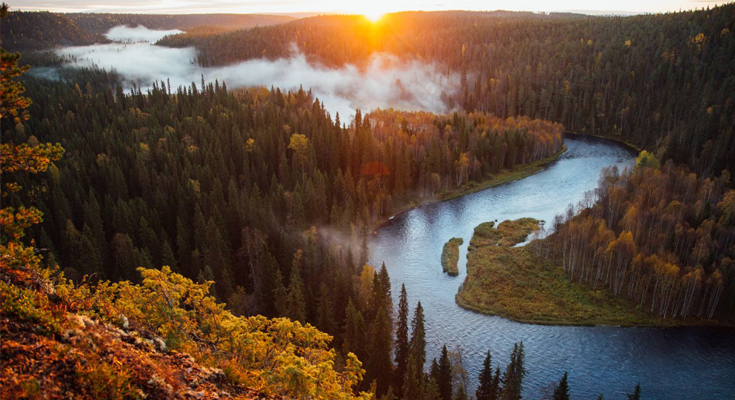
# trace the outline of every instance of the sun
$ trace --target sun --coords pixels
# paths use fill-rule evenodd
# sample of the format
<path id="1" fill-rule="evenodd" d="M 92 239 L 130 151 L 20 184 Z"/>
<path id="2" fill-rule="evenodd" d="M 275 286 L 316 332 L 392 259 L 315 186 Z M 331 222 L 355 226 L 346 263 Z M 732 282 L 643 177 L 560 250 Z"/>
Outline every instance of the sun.
<path id="1" fill-rule="evenodd" d="M 376 9 L 372 9 L 374 10 L 364 11 L 362 13 L 364 17 L 373 22 L 378 22 L 386 13 L 383 11 Z"/>

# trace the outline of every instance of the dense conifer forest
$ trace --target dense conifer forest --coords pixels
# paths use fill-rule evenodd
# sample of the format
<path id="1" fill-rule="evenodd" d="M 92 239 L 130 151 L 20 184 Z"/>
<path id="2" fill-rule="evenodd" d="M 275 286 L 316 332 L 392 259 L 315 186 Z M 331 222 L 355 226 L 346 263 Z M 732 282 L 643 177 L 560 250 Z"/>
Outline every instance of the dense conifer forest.
<path id="1" fill-rule="evenodd" d="M 468 179 L 482 179 L 501 170 L 549 156 L 561 150 L 561 125 L 521 117 L 504 120 L 480 113 L 443 116 L 387 110 L 357 116 L 349 128 L 330 117 L 321 104 L 307 92 L 285 93 L 256 88 L 231 91 L 218 83 L 172 90 L 163 82 L 147 93 L 123 94 L 113 75 L 98 71 L 81 71 L 61 82 L 26 79 L 27 94 L 34 99 L 28 122 L 4 132 L 7 139 L 19 143 L 60 142 L 67 153 L 45 176 L 15 175 L 6 181 L 35 189 L 9 195 L 8 204 L 37 204 L 45 219 L 28 234 L 44 252 L 46 265 L 60 265 L 67 277 L 78 283 L 86 276 L 95 281 L 103 279 L 138 281 L 137 266 L 166 266 L 196 281 L 215 281 L 211 293 L 237 314 L 279 316 L 310 324 L 335 337 L 332 343 L 343 359 L 351 352 L 363 361 L 367 372 L 362 390 L 375 380 L 377 393 L 383 395 L 392 383 L 393 319 L 390 282 L 384 266 L 379 270 L 366 264 L 365 235 L 374 222 L 405 201 L 455 188 Z M 415 390 L 423 390 L 423 355 L 414 361 Z M 420 311 L 414 317 L 412 332 L 422 329 Z"/>

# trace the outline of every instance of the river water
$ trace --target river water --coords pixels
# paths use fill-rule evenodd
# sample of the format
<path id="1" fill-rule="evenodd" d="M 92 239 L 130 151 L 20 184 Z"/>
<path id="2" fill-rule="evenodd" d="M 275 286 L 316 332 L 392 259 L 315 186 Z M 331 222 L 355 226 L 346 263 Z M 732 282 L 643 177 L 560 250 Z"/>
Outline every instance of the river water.
<path id="1" fill-rule="evenodd" d="M 714 328 L 645 328 L 544 326 L 517 323 L 503 318 L 484 315 L 465 310 L 456 305 L 454 298 L 466 275 L 466 252 L 475 226 L 488 221 L 532 217 L 546 221 L 549 227 L 555 215 L 565 212 L 567 206 L 583 200 L 585 192 L 595 188 L 602 168 L 616 164 L 621 169 L 633 166 L 634 159 L 630 152 L 615 143 L 593 138 L 566 138 L 567 152 L 545 170 L 533 176 L 449 201 L 427 205 L 399 215 L 378 229 L 369 242 L 371 264 L 379 266 L 384 261 L 391 277 L 395 305 L 403 282 L 406 286 L 411 312 L 419 300 L 425 311 L 427 338 L 427 359 L 438 357 L 442 345 L 461 350 L 473 394 L 477 384 L 477 377 L 486 351 L 491 351 L 494 366 L 499 363 L 502 371 L 509 358 L 514 343 L 524 341 L 527 373 L 523 393 L 524 399 L 537 399 L 568 370 L 572 397 L 592 399 L 603 392 L 606 399 L 624 399 L 640 381 L 644 399 L 735 399 L 735 330 Z M 462 237 L 465 243 L 460 247 L 459 277 L 451 277 L 442 273 L 440 258 L 443 244 L 452 237 Z"/>

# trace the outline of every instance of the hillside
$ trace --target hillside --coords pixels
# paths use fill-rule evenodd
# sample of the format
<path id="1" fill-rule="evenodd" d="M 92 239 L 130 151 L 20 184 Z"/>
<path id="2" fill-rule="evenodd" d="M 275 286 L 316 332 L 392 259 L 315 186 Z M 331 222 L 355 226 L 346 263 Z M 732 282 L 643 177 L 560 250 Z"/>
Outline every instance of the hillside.
<path id="1" fill-rule="evenodd" d="M 178 29 L 196 34 L 208 34 L 255 27 L 274 25 L 292 21 L 292 17 L 273 15 L 243 14 L 160 15 L 132 14 L 74 13 L 30 12 L 13 11 L 0 23 L 4 48 L 9 51 L 23 51 L 27 52 L 65 46 L 76 46 L 110 42 L 104 35 L 113 27 L 123 25 L 133 27 L 141 25 L 154 30 L 163 30 Z"/>
<path id="2" fill-rule="evenodd" d="M 34 260 L 18 266 L 23 257 L 12 257 L 3 245 L 4 254 L 0 268 L 0 346 L 2 399 L 43 397 L 66 398 L 72 392 L 75 399 L 123 398 L 226 398 L 249 399 L 300 398 L 315 396 L 326 398 L 353 398 L 350 389 L 362 376 L 361 363 L 355 358 L 347 359 L 342 374 L 332 370 L 335 353 L 327 347 L 331 337 L 311 327 L 284 319 L 246 318 L 234 316 L 207 294 L 211 283 L 195 284 L 165 267 L 161 270 L 139 270 L 144 278 L 142 284 L 99 282 L 74 285 L 53 271 L 39 268 Z"/>
<path id="3" fill-rule="evenodd" d="M 150 29 L 161 30 L 179 29 L 185 31 L 189 31 L 197 27 L 208 26 L 216 27 L 227 30 L 246 29 L 258 26 L 265 26 L 281 24 L 294 20 L 293 17 L 278 15 L 246 14 L 200 14 L 178 15 L 152 14 L 121 14 L 99 13 L 70 13 L 65 15 L 83 29 L 92 33 L 104 33 L 115 26 L 124 25 L 132 27 L 142 25 Z"/>
<path id="4" fill-rule="evenodd" d="M 3 48 L 9 51 L 34 50 L 39 50 L 62 46 L 90 45 L 96 43 L 104 43 L 109 41 L 102 35 L 90 32 L 82 28 L 66 16 L 61 14 L 46 12 L 10 12 L 0 25 Z"/>
<path id="5" fill-rule="evenodd" d="M 222 369 L 208 367 L 198 363 L 189 355 L 168 349 L 160 337 L 130 327 L 127 322 L 115 325 L 81 314 L 79 308 L 69 313 L 65 309 L 71 302 L 70 298 L 60 297 L 53 281 L 32 270 L 26 271 L 10 270 L 4 262 L 0 270 L 0 298 L 2 305 L 0 312 L 0 358 L 2 362 L 0 373 L 0 385 L 3 389 L 0 398 L 5 399 L 64 397 L 73 392 L 76 399 L 162 397 L 179 399 L 205 397 L 253 399 L 276 398 L 228 381 Z"/>

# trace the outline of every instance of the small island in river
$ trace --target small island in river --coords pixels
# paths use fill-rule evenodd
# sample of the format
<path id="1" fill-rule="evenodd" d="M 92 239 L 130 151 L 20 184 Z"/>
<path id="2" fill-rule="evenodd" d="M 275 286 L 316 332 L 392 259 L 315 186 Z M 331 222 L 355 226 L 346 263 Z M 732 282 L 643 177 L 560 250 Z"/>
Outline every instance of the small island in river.
<path id="1" fill-rule="evenodd" d="M 558 325 L 591 325 L 652 326 L 691 325 L 697 321 L 665 319 L 643 310 L 622 297 L 617 297 L 607 288 L 592 289 L 585 284 L 570 280 L 560 266 L 554 264 L 544 258 L 536 256 L 529 246 L 513 247 L 525 241 L 529 234 L 538 229 L 538 221 L 529 217 L 516 220 L 506 220 L 495 227 L 494 222 L 483 223 L 476 227 L 468 248 L 467 276 L 456 297 L 457 304 L 466 309 L 491 315 L 496 315 L 516 321 L 526 323 Z"/>
<path id="2" fill-rule="evenodd" d="M 459 247 L 463 244 L 463 238 L 452 238 L 444 245 L 441 258 L 441 262 L 443 269 L 443 271 L 452 276 L 458 276 Z"/>

